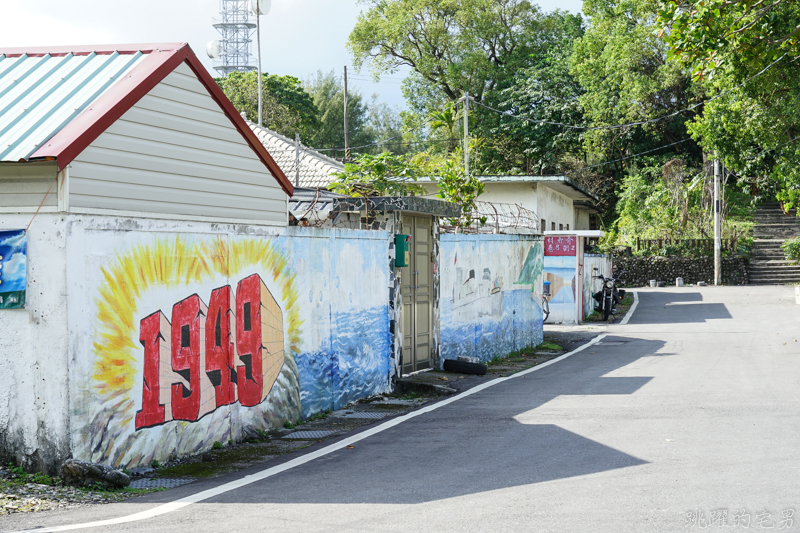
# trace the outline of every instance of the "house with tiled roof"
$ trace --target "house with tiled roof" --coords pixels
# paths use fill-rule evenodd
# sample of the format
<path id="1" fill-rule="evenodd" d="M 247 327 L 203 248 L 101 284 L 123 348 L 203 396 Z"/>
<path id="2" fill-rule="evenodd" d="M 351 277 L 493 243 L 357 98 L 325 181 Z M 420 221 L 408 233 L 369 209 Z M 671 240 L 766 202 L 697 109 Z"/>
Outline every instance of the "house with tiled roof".
<path id="1" fill-rule="evenodd" d="M 296 145 L 295 141 L 265 127 L 260 127 L 255 123 L 247 121 L 247 123 L 284 173 L 295 187 L 315 189 L 320 188 L 327 188 L 335 178 L 335 173 L 342 171 L 344 167 L 342 163 L 300 143 Z"/>

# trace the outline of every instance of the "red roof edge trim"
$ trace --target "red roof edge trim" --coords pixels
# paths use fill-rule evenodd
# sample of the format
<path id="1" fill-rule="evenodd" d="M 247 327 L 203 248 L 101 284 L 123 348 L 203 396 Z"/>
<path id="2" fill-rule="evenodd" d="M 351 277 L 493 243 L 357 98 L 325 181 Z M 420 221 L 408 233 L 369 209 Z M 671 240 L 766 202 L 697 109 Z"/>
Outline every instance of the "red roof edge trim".
<path id="1" fill-rule="evenodd" d="M 51 157 L 57 158 L 59 171 L 63 170 L 72 161 L 102 133 L 116 121 L 184 60 L 189 49 L 185 43 L 182 48 L 165 51 L 157 51 L 149 54 L 125 76 L 115 84 L 79 115 L 58 132 L 28 159 Z"/>
<path id="2" fill-rule="evenodd" d="M 62 56 L 70 54 L 79 55 L 87 55 L 94 53 L 101 55 L 107 55 L 116 52 L 120 54 L 133 54 L 139 52 L 146 53 L 151 53 L 157 51 L 170 51 L 177 50 L 188 45 L 185 43 L 145 43 L 143 44 L 101 45 L 87 45 L 52 47 L 36 47 L 30 48 L 22 47 L 0 48 L 0 55 L 4 55 L 8 57 L 19 57 L 25 55 L 31 57 L 35 57 L 48 55 L 55 56 Z"/>
<path id="3" fill-rule="evenodd" d="M 190 48 L 189 47 L 186 59 L 188 65 L 207 89 L 213 98 L 223 110 L 240 133 L 272 173 L 283 189 L 289 196 L 293 196 L 294 187 L 274 160 L 256 135 L 237 111 L 233 105 Z"/>

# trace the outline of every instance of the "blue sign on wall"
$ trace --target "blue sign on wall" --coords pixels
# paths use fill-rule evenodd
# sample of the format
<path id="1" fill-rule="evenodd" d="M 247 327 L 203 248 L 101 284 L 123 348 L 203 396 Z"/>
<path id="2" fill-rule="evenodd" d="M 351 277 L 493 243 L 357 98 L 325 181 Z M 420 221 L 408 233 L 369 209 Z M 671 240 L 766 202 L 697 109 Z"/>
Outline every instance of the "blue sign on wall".
<path id="1" fill-rule="evenodd" d="M 0 231 L 0 309 L 23 308 L 25 304 L 26 278 L 27 265 L 26 250 L 27 238 L 25 230 L 13 230 L 9 231 Z"/>

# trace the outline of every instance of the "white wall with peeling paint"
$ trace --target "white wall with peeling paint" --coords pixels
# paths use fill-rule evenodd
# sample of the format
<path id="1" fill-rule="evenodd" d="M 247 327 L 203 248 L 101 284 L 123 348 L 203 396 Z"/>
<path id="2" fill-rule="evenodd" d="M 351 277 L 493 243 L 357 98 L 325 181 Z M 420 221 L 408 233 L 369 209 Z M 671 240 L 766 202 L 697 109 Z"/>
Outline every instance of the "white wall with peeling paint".
<path id="1" fill-rule="evenodd" d="M 28 224 L 26 308 L 0 310 L 0 456 L 3 460 L 12 459 L 28 467 L 53 471 L 49 466 L 53 457 L 66 457 L 69 452 L 69 429 L 67 340 L 66 231 L 67 227 L 66 216 L 42 213 L 31 222 L 32 214 L 0 214 L 0 230 L 24 229 Z"/>
<path id="2" fill-rule="evenodd" d="M 206 449 L 216 440 L 242 437 L 248 426 L 267 429 L 317 412 L 336 408 L 358 398 L 390 390 L 395 367 L 389 331 L 390 241 L 387 231 L 292 228 L 107 216 L 38 214 L 28 233 L 27 309 L 0 311 L 0 459 L 10 459 L 30 469 L 43 469 L 52 473 L 69 456 L 130 467 Z M 130 307 L 134 324 L 158 309 L 168 316 L 173 304 L 197 293 L 207 304 L 211 290 L 224 285 L 235 287 L 241 276 L 259 269 L 247 267 L 242 274 L 220 275 L 221 269 L 233 272 L 236 255 L 230 251 L 216 273 L 197 279 L 188 268 L 184 279 L 161 286 L 139 286 L 136 276 L 120 277 L 121 261 L 132 254 L 147 254 L 155 242 L 168 244 L 177 240 L 199 243 L 204 250 L 212 250 L 218 241 L 240 245 L 274 243 L 287 265 L 283 277 L 292 286 L 278 284 L 266 271 L 258 273 L 281 305 L 293 305 L 303 334 L 293 342 L 289 328 L 284 332 L 286 345 L 294 343 L 296 351 L 275 382 L 286 394 L 270 395 L 257 409 L 227 404 L 194 423 L 178 421 L 135 435 L 132 418 L 142 406 L 142 348 L 137 330 L 122 338 L 125 358 L 99 358 L 108 343 L 108 334 L 119 327 L 118 317 L 103 315 L 98 304 L 108 287 L 123 284 L 126 294 L 136 294 L 136 303 Z M 95 377 L 105 364 L 109 377 L 131 375 L 135 382 L 132 402 L 116 405 Z M 24 229 L 32 215 L 0 215 L 0 229 Z M 174 256 L 167 249 L 164 261 L 217 260 L 221 257 Z M 97 416 L 100 404 L 108 416 Z M 133 274 L 140 265 L 128 262 Z"/>

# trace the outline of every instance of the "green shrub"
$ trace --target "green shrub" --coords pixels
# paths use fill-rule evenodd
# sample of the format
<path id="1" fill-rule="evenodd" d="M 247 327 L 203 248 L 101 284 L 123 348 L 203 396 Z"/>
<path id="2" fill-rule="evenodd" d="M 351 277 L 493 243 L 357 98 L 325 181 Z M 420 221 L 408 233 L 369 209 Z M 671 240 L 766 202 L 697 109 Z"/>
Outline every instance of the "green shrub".
<path id="1" fill-rule="evenodd" d="M 215 441 L 212 445 L 212 450 L 216 450 L 221 449 L 225 446 L 220 442 L 218 441 Z"/>
<path id="2" fill-rule="evenodd" d="M 800 237 L 795 237 L 784 242 L 781 246 L 784 252 L 786 259 L 791 260 L 796 262 L 800 261 Z"/>

